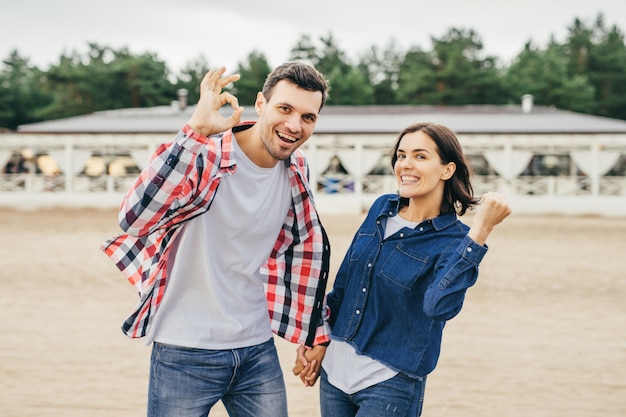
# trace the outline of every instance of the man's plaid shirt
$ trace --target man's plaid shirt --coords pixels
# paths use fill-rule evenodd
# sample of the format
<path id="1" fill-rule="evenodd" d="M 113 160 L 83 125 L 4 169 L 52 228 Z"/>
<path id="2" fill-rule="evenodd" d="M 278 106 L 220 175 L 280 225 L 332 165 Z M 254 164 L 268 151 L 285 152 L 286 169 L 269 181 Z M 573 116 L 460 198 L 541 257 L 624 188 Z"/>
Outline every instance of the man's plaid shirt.
<path id="1" fill-rule="evenodd" d="M 139 293 L 140 299 L 134 311 L 122 325 L 123 332 L 132 338 L 144 337 L 163 297 L 168 278 L 166 271 L 171 245 L 184 222 L 209 210 L 221 178 L 236 173 L 236 161 L 231 159 L 233 134 L 232 130 L 206 138 L 185 125 L 171 143 L 162 145 L 157 149 L 148 166 L 140 175 L 123 200 L 119 214 L 119 223 L 125 233 L 109 240 L 102 245 L 102 249 L 115 263 Z M 266 278 L 265 286 L 272 331 L 291 342 L 311 346 L 329 341 L 328 330 L 324 325 L 321 314 L 328 275 L 330 251 L 329 243 L 314 206 L 308 180 L 308 165 L 303 155 L 297 150 L 285 164 L 288 168 L 292 199 L 292 204 L 270 256 L 261 268 L 262 275 Z M 255 122 L 244 122 L 233 129 L 241 129 Z"/>

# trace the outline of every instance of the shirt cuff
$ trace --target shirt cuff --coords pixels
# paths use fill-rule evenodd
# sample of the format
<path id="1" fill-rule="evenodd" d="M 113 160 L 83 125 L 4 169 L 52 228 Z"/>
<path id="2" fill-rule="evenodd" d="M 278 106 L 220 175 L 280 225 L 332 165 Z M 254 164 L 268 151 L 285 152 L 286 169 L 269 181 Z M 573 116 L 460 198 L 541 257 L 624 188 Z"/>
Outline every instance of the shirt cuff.
<path id="1" fill-rule="evenodd" d="M 188 124 L 185 124 L 185 125 L 181 130 L 183 134 L 187 137 L 195 140 L 201 143 L 205 144 L 209 142 L 209 138 L 208 137 L 201 134 L 192 129 Z"/>
<path id="2" fill-rule="evenodd" d="M 469 236 L 465 236 L 465 237 L 460 245 L 457 250 L 462 257 L 466 259 L 470 262 L 474 264 L 479 264 L 488 250 L 488 245 L 480 245 L 473 241 Z"/>

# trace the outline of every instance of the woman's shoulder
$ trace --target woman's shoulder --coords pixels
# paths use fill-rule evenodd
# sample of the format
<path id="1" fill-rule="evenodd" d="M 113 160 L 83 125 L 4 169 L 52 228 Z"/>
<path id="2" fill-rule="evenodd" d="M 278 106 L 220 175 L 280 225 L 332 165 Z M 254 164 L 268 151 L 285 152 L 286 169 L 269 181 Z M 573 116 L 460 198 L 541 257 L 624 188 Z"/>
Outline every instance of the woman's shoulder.
<path id="1" fill-rule="evenodd" d="M 457 217 L 455 216 L 456 218 L 452 225 L 456 231 L 457 231 L 460 236 L 464 236 L 469 232 L 470 226 L 463 221 Z"/>

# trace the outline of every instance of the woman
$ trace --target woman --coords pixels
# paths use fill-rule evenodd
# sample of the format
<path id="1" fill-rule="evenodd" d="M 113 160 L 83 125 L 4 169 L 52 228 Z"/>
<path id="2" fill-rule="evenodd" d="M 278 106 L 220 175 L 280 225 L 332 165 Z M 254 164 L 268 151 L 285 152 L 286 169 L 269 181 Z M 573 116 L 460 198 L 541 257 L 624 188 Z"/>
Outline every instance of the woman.
<path id="1" fill-rule="evenodd" d="M 322 417 L 349 416 L 417 416 L 421 414 L 426 377 L 435 368 L 439 355 L 444 324 L 461 311 L 466 290 L 476 282 L 479 264 L 487 250 L 486 239 L 493 228 L 511 213 L 510 207 L 499 194 L 490 192 L 478 200 L 473 196 L 470 180 L 470 170 L 455 134 L 447 127 L 431 123 L 418 123 L 408 127 L 401 132 L 392 150 L 392 164 L 398 184 L 398 194 L 383 195 L 376 200 L 354 238 L 340 267 L 331 292 L 327 295 L 328 313 L 327 320 L 332 329 L 331 339 L 322 364 L 320 395 Z M 300 375 L 305 384 L 312 385 L 317 377 L 314 353 L 303 349 L 299 357 L 307 367 Z M 479 204 L 470 229 L 456 217 Z"/>

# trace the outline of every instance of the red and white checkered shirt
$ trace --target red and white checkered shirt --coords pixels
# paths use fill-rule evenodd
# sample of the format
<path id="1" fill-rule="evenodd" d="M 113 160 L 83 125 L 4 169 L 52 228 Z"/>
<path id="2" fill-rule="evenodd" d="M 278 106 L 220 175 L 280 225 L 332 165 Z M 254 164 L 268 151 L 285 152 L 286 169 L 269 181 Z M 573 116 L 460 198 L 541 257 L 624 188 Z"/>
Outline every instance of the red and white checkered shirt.
<path id="1" fill-rule="evenodd" d="M 134 311 L 122 325 L 123 332 L 132 338 L 144 337 L 163 296 L 168 278 L 166 271 L 171 245 L 184 222 L 209 210 L 221 178 L 236 173 L 236 164 L 231 158 L 233 134 L 232 130 L 207 138 L 185 125 L 171 143 L 161 145 L 154 154 L 148 167 L 144 169 L 123 200 L 119 214 L 120 227 L 126 232 L 105 242 L 101 248 L 115 263 L 139 293 L 140 299 Z M 312 195 L 308 182 L 308 164 L 300 151 L 296 151 L 285 164 L 288 168 L 292 199 L 292 204 L 270 256 L 261 268 L 262 275 L 266 278 L 265 285 L 271 328 L 278 335 L 291 342 L 311 346 L 329 341 L 328 329 L 324 326 L 321 314 L 328 275 L 330 251 L 329 243 L 313 203 Z M 249 127 L 253 122 L 244 122 L 233 129 Z"/>

